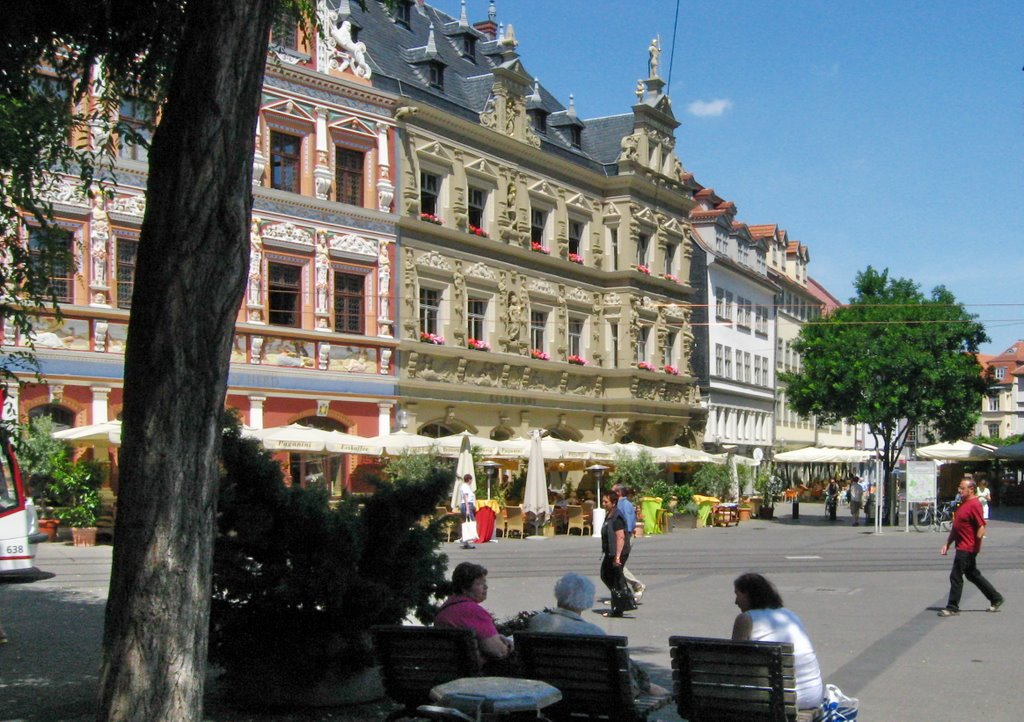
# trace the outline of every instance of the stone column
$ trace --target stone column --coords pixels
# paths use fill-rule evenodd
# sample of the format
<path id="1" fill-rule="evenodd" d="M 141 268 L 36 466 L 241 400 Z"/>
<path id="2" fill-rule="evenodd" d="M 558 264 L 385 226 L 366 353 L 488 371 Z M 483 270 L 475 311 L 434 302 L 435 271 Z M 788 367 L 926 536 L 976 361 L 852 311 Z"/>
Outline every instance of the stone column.
<path id="1" fill-rule="evenodd" d="M 109 408 L 108 403 L 111 387 L 91 386 L 92 398 L 92 423 L 97 424 L 109 421 Z"/>
<path id="2" fill-rule="evenodd" d="M 330 161 L 328 153 L 329 147 L 329 139 L 326 122 L 327 118 L 327 110 L 318 106 L 315 111 L 316 117 L 315 129 L 316 137 L 316 160 L 313 172 L 316 197 L 321 200 L 328 199 L 332 184 L 332 175 L 330 169 Z"/>
<path id="3" fill-rule="evenodd" d="M 266 396 L 258 395 L 249 395 L 250 404 L 249 419 L 249 427 L 256 429 L 260 429 L 264 428 L 264 404 L 267 398 Z"/>
<path id="4" fill-rule="evenodd" d="M 391 433 L 391 412 L 396 403 L 392 401 L 377 402 L 378 410 L 378 435 L 382 435 Z"/>

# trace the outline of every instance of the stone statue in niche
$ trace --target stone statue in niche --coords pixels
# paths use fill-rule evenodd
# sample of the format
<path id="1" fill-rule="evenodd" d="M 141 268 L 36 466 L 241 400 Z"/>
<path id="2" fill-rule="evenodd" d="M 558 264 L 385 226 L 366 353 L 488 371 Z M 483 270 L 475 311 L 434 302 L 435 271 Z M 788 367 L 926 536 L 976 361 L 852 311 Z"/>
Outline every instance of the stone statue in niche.
<path id="1" fill-rule="evenodd" d="M 250 259 L 248 275 L 247 301 L 248 305 L 262 305 L 261 283 L 262 275 L 262 245 L 259 219 L 253 217 L 250 232 Z"/>
<path id="2" fill-rule="evenodd" d="M 380 241 L 378 249 L 378 298 L 379 320 L 390 320 L 390 291 L 391 267 L 389 249 L 389 244 Z"/>
<path id="3" fill-rule="evenodd" d="M 319 234 L 316 250 L 315 270 L 316 276 L 316 304 L 315 309 L 318 314 L 328 314 L 329 267 L 330 269 L 327 234 Z"/>
<path id="4" fill-rule="evenodd" d="M 94 195 L 90 226 L 90 254 L 92 262 L 92 285 L 96 287 L 107 287 L 108 248 L 111 233 L 108 213 L 105 206 L 105 197 L 102 192 L 98 192 Z"/>
<path id="5" fill-rule="evenodd" d="M 523 314 L 522 306 L 517 293 L 513 291 L 508 292 L 506 315 L 506 336 L 510 345 L 519 343 L 521 332 L 521 322 Z"/>

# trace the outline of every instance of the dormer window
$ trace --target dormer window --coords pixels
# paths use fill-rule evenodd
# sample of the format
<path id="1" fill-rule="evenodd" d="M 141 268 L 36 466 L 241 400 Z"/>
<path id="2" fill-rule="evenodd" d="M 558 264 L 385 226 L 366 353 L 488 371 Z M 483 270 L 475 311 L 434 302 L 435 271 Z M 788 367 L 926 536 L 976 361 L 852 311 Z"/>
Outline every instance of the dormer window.
<path id="1" fill-rule="evenodd" d="M 570 142 L 573 147 L 578 149 L 581 148 L 582 138 L 582 129 L 572 125 L 569 130 L 570 138 Z"/>
<path id="2" fill-rule="evenodd" d="M 462 56 L 474 62 L 475 62 L 475 48 L 476 38 L 470 34 L 462 35 Z"/>
<path id="3" fill-rule="evenodd" d="M 534 130 L 537 132 L 546 134 L 547 130 L 547 113 L 540 109 L 528 111 L 528 113 L 532 121 Z"/>
<path id="4" fill-rule="evenodd" d="M 396 23 L 402 25 L 408 29 L 411 25 L 411 12 L 412 2 L 409 0 L 397 0 L 394 4 L 394 19 Z"/>
<path id="5" fill-rule="evenodd" d="M 427 66 L 428 81 L 430 86 L 442 90 L 444 89 L 444 65 L 438 62 L 429 62 Z"/>

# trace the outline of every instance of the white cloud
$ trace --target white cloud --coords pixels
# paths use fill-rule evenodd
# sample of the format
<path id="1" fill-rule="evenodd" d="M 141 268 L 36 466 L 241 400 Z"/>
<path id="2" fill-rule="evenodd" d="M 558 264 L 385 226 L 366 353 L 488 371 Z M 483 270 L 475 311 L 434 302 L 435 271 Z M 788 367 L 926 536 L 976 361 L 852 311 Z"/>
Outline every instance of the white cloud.
<path id="1" fill-rule="evenodd" d="M 698 100 L 690 103 L 687 107 L 688 112 L 692 115 L 699 117 L 719 117 L 732 108 L 733 104 L 731 100 L 725 99 L 717 99 L 710 101 Z"/>

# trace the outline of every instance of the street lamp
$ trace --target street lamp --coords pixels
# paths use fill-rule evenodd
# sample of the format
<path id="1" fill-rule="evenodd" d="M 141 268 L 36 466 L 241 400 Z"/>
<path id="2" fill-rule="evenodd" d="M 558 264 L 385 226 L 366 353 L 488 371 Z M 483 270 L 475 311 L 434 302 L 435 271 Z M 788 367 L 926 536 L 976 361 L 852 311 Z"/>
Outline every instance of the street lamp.
<path id="1" fill-rule="evenodd" d="M 487 478 L 487 497 L 489 501 L 491 498 L 491 486 L 492 480 L 496 475 L 497 471 L 500 467 L 500 464 L 491 460 L 487 460 L 480 465 L 484 467 Z"/>
<path id="2" fill-rule="evenodd" d="M 603 472 L 607 470 L 609 467 L 599 464 L 594 464 L 585 468 L 585 471 L 591 472 L 595 480 L 597 494 L 596 501 L 598 506 L 600 505 L 601 497 L 601 479 Z"/>
<path id="3" fill-rule="evenodd" d="M 408 413 L 406 409 L 400 408 L 396 413 L 396 421 L 398 426 L 400 430 L 405 430 L 408 424 Z"/>

